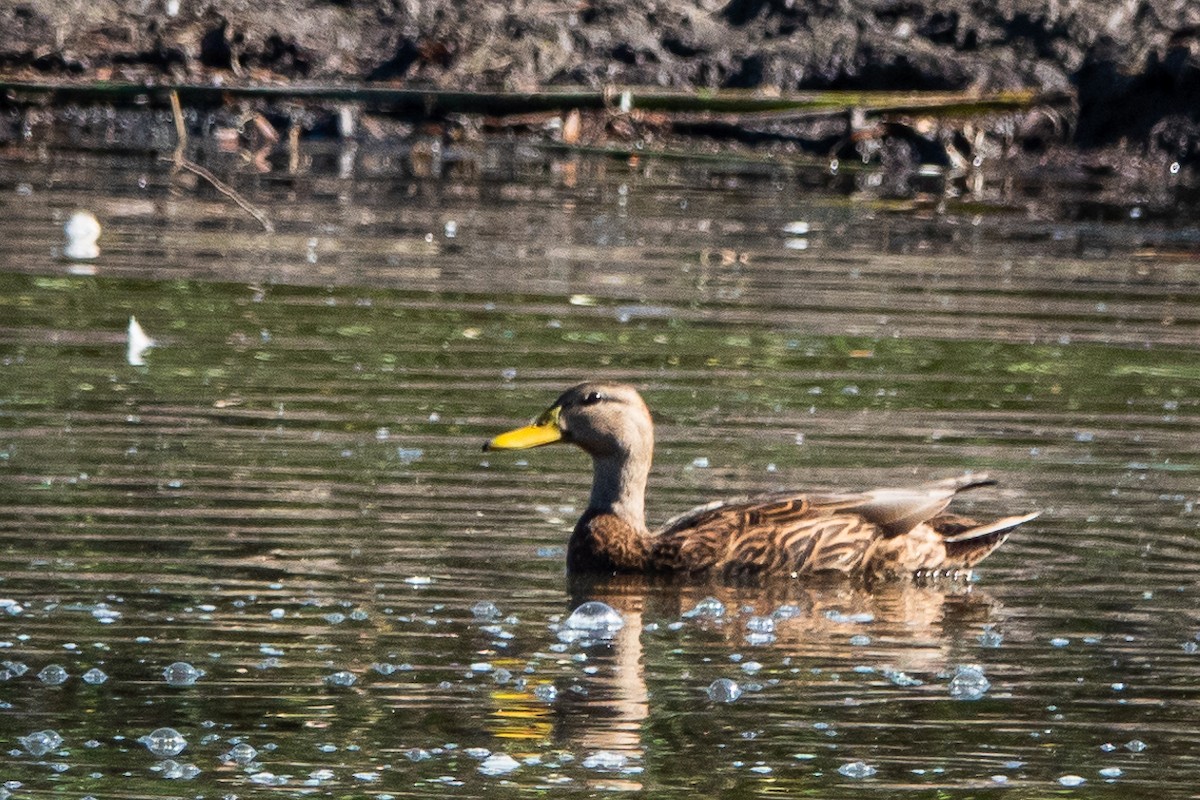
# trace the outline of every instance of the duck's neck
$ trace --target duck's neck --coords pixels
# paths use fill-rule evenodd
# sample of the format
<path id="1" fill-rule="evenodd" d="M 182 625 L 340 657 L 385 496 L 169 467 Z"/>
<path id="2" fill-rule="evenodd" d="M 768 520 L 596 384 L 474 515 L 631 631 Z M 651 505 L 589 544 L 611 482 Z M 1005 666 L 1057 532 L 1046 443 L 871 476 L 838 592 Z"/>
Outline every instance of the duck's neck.
<path id="1" fill-rule="evenodd" d="M 649 474 L 650 458 L 646 456 L 636 457 L 628 453 L 619 453 L 614 455 L 593 457 L 594 475 L 588 509 L 588 515 L 611 514 L 622 520 L 636 533 L 645 534 L 647 530 L 645 519 L 645 490 Z"/>
<path id="2" fill-rule="evenodd" d="M 568 545 L 567 562 L 569 571 L 640 572 L 646 569 L 650 538 L 646 528 L 644 512 L 644 495 L 649 469 L 649 458 L 610 457 L 606 458 L 594 456 L 594 479 L 588 508 L 577 523 Z"/>

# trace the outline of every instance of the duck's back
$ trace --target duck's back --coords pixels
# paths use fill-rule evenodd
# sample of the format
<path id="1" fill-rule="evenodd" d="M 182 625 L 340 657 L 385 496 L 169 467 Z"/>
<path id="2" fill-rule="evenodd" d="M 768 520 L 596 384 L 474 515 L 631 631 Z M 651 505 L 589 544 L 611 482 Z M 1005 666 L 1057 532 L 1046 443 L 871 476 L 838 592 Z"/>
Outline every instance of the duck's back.
<path id="1" fill-rule="evenodd" d="M 648 568 L 663 572 L 717 572 L 729 575 L 764 573 L 806 575 L 825 573 L 856 574 L 899 574 L 970 566 L 992 551 L 1006 538 L 1009 530 L 1028 518 L 1008 518 L 987 526 L 942 513 L 952 497 L 963 489 L 990 483 L 986 477 L 966 476 L 908 489 L 882 489 L 856 494 L 814 494 L 780 493 L 704 505 L 671 520 L 648 541 Z"/>
<path id="2" fill-rule="evenodd" d="M 826 572 L 851 573 L 861 571 L 881 530 L 855 514 L 836 513 L 821 501 L 845 500 L 845 496 L 823 496 L 786 494 L 763 496 L 702 506 L 672 520 L 650 540 L 649 559 L 652 570 L 667 572 L 719 572 L 732 575 L 766 573 L 807 575 Z"/>

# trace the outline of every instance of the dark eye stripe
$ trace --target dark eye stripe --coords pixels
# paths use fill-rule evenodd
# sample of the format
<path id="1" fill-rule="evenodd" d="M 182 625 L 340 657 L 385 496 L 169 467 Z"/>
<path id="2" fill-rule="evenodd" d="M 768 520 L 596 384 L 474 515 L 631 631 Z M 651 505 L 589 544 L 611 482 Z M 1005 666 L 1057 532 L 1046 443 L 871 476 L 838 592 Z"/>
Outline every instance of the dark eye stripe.
<path id="1" fill-rule="evenodd" d="M 582 398 L 581 404 L 586 406 L 589 405 L 593 405 L 604 400 L 605 396 L 601 392 L 595 391 L 591 391 Z"/>

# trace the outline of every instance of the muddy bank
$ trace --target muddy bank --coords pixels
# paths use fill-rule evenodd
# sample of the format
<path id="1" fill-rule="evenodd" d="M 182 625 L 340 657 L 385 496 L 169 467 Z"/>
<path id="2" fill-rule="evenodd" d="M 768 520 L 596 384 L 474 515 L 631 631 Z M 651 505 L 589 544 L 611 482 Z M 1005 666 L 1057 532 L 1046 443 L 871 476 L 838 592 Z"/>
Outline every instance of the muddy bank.
<path id="1" fill-rule="evenodd" d="M 1200 5 L 1188 0 L 1076 0 L 1053 4 L 967 0 L 933 3 L 874 0 L 804 3 L 793 0 L 732 0 L 717 2 L 532 2 L 505 4 L 443 0 L 400 2 L 389 0 L 209 0 L 144 0 L 140 2 L 41 0 L 0 7 L 0 75 L 11 78 L 65 80 L 110 79 L 158 83 L 346 82 L 439 89 L 534 92 L 556 87 L 650 86 L 677 89 L 750 89 L 766 94 L 824 90 L 994 91 L 1024 88 L 1060 100 L 1051 106 L 1012 114 L 981 128 L 1013 154 L 1063 163 L 1074 152 L 1109 169 L 1196 169 L 1200 161 Z M 712 124 L 672 127 L 673 134 L 732 139 L 748 145 L 819 150 L 856 131 L 825 121 L 754 126 Z M 920 120 L 904 119 L 902 128 L 869 134 L 884 145 L 892 138 L 920 150 Z M 605 121 L 593 138 L 631 134 Z"/>

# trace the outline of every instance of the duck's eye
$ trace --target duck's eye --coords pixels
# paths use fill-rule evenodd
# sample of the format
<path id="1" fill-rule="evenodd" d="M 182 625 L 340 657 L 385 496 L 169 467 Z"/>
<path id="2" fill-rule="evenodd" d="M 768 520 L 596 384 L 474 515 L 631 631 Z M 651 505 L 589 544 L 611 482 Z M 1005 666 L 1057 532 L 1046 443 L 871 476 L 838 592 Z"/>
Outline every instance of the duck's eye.
<path id="1" fill-rule="evenodd" d="M 605 399 L 605 395 L 598 391 L 590 391 L 582 399 L 581 404 L 585 406 L 597 404 Z"/>

